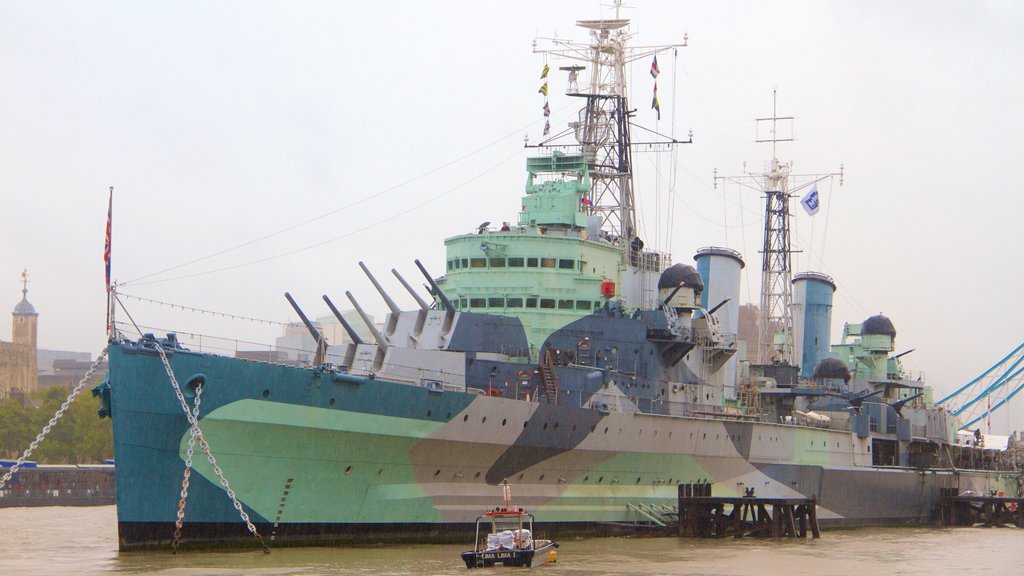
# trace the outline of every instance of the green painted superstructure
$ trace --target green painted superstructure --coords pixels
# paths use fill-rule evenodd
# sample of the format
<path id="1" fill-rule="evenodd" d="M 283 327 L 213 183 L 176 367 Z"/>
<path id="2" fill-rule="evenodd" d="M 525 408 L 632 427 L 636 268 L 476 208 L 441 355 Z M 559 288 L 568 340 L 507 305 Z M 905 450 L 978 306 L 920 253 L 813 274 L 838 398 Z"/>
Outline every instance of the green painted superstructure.
<path id="1" fill-rule="evenodd" d="M 438 282 L 457 309 L 516 317 L 523 321 L 533 356 L 552 332 L 603 306 L 606 301 L 619 297 L 618 293 L 602 295 L 602 282 L 609 282 L 617 291 L 624 268 L 622 240 L 599 234 L 599 226 L 588 227 L 587 205 L 591 183 L 585 158 L 580 155 L 567 155 L 557 151 L 548 156 L 528 159 L 526 192 L 517 224 L 491 228 L 481 228 L 479 233 L 459 235 L 446 240 L 446 276 Z"/>

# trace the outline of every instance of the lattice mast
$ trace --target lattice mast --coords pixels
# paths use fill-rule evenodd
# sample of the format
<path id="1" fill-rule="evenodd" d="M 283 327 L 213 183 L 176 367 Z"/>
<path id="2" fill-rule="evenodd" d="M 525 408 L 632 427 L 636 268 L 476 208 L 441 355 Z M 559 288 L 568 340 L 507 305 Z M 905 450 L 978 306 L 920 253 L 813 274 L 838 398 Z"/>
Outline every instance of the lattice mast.
<path id="1" fill-rule="evenodd" d="M 791 141 L 793 116 L 779 117 L 777 113 L 777 93 L 773 90 L 773 116 L 756 119 L 759 135 L 761 126 L 768 125 L 768 138 L 757 137 L 755 142 L 772 144 L 772 157 L 768 170 L 759 174 L 749 173 L 741 177 L 720 177 L 715 174 L 715 186 L 719 180 L 753 180 L 765 196 L 765 211 L 761 253 L 762 265 L 757 361 L 761 364 L 775 363 L 794 364 L 793 317 L 792 256 L 796 251 L 792 250 L 790 224 L 790 199 L 799 191 L 827 178 L 838 176 L 842 185 L 843 167 L 836 173 L 795 175 L 791 173 L 791 163 L 779 161 L 777 157 L 777 143 Z M 790 125 L 789 136 L 779 136 L 779 123 Z M 798 176 L 805 182 L 794 188 L 791 184 Z"/>
<path id="2" fill-rule="evenodd" d="M 762 250 L 762 268 L 758 357 L 760 363 L 779 362 L 793 365 L 793 322 L 792 257 L 789 204 L 790 199 L 789 184 L 790 164 L 780 162 L 777 157 L 776 148 L 778 142 L 792 141 L 792 138 L 780 138 L 778 132 L 778 121 L 792 122 L 793 117 L 777 117 L 777 93 L 773 90 L 773 116 L 769 118 L 758 118 L 758 124 L 771 122 L 770 139 L 756 139 L 760 143 L 770 142 L 772 146 L 772 158 L 769 171 L 761 175 L 765 197 L 765 212 Z"/>
<path id="3" fill-rule="evenodd" d="M 601 216 L 601 229 L 615 237 L 624 239 L 625 250 L 623 258 L 630 263 L 637 245 L 630 241 L 637 235 L 631 152 L 630 120 L 634 112 L 628 106 L 626 75 L 626 64 L 680 47 L 685 47 L 687 43 L 658 46 L 628 47 L 627 43 L 633 36 L 627 28 L 631 20 L 620 17 L 621 0 L 615 0 L 615 19 L 577 20 L 576 25 L 589 30 L 589 41 L 585 43 L 555 38 L 540 39 L 556 45 L 551 49 L 539 49 L 534 41 L 534 51 L 551 57 L 572 60 L 584 63 L 559 68 L 568 73 L 567 95 L 584 99 L 586 104 L 580 111 L 578 120 L 569 123 L 569 129 L 587 160 L 592 183 L 585 210 L 591 214 Z M 559 147 L 558 140 L 567 133 L 563 132 L 546 139 L 534 147 Z M 678 143 L 673 138 L 661 144 Z"/>

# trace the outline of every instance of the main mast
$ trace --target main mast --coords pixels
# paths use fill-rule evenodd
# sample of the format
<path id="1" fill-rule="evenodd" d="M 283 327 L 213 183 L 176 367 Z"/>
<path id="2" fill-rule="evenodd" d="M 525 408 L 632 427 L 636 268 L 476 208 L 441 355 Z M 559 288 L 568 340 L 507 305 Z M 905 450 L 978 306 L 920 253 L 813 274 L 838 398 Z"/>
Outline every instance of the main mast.
<path id="1" fill-rule="evenodd" d="M 636 266 L 643 243 L 638 242 L 631 151 L 630 121 L 634 113 L 628 106 L 625 64 L 682 46 L 686 44 L 644 47 L 628 47 L 627 43 L 634 36 L 627 30 L 629 19 L 620 18 L 621 0 L 616 0 L 614 19 L 578 20 L 576 24 L 589 31 L 589 41 L 585 43 L 553 38 L 545 39 L 557 47 L 552 49 L 538 49 L 534 42 L 534 52 L 584 63 L 560 67 L 569 74 L 566 95 L 585 99 L 577 121 L 570 122 L 568 130 L 547 138 L 535 147 L 559 147 L 561 137 L 572 134 L 586 159 L 593 186 L 583 203 L 587 214 L 600 216 L 601 230 L 624 242 L 624 261 Z M 667 139 L 653 144 L 674 144 L 677 140 Z M 586 79 L 580 80 L 580 74 L 586 74 Z"/>

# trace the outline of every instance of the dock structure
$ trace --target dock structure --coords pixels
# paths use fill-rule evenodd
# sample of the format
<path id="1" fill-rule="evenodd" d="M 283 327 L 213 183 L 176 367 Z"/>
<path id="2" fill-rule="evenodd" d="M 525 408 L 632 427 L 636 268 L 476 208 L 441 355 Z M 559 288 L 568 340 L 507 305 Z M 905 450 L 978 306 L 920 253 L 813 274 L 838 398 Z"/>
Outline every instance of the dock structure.
<path id="1" fill-rule="evenodd" d="M 714 497 L 710 496 L 710 485 L 705 489 L 697 486 L 679 485 L 679 536 L 693 538 L 749 537 L 776 538 L 806 538 L 809 532 L 813 538 L 821 537 L 816 514 L 816 498 L 762 498 L 754 496 L 752 491 L 744 496 Z"/>
<path id="2" fill-rule="evenodd" d="M 940 518 L 942 526 L 979 526 L 988 527 L 1011 526 L 1019 528 L 1024 527 L 1024 498 L 1017 498 L 966 494 L 956 495 L 956 489 L 943 489 L 940 508 Z"/>

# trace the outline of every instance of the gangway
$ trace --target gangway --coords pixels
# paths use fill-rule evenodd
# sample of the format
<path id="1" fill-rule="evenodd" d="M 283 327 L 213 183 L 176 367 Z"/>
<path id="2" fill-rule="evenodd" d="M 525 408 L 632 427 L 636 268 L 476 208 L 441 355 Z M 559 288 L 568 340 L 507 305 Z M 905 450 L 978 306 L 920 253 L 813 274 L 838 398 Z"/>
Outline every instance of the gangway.
<path id="1" fill-rule="evenodd" d="M 944 406 L 955 416 L 959 416 L 963 424 L 959 430 L 968 430 L 1004 406 L 1024 388 L 1024 342 L 1009 354 L 980 375 L 956 391 L 936 402 L 936 406 Z"/>

